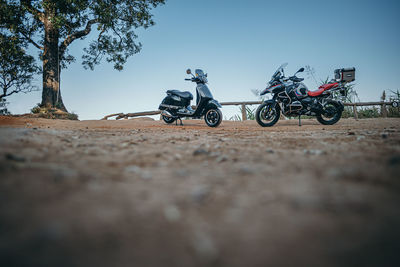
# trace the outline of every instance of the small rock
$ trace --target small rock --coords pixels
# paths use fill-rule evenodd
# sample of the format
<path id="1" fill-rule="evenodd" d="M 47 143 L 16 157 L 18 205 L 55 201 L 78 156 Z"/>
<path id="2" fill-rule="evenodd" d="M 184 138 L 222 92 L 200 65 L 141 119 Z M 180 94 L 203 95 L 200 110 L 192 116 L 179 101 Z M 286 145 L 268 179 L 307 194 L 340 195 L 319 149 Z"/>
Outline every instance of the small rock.
<path id="1" fill-rule="evenodd" d="M 151 173 L 147 171 L 143 170 L 138 166 L 134 165 L 130 165 L 125 168 L 125 172 L 127 173 L 131 173 L 135 174 L 139 176 L 143 179 L 148 180 L 146 179 L 151 179 L 152 177 Z"/>
<path id="2" fill-rule="evenodd" d="M 220 156 L 220 153 L 218 152 L 211 152 L 210 155 L 210 157 L 216 157 Z"/>
<path id="3" fill-rule="evenodd" d="M 388 133 L 384 132 L 385 133 L 381 133 L 381 137 L 384 139 L 387 139 L 388 137 Z"/>
<path id="4" fill-rule="evenodd" d="M 181 217 L 181 213 L 179 209 L 174 205 L 169 205 L 164 208 L 164 215 L 166 219 L 170 222 L 174 222 L 179 221 L 179 220 Z"/>
<path id="5" fill-rule="evenodd" d="M 362 136 L 357 136 L 357 139 L 355 140 L 359 141 L 365 139 L 365 136 L 364 136 L 360 135 Z"/>
<path id="6" fill-rule="evenodd" d="M 219 253 L 217 248 L 211 236 L 204 232 L 197 231 L 195 234 L 193 242 L 193 245 L 196 252 L 200 257 L 208 261 L 210 261 L 215 260 L 218 256 Z"/>
<path id="7" fill-rule="evenodd" d="M 190 173 L 188 170 L 182 169 L 180 169 L 176 171 L 175 174 L 176 176 L 183 177 L 187 177 L 191 174 Z"/>
<path id="8" fill-rule="evenodd" d="M 16 155 L 9 153 L 8 152 L 5 156 L 6 159 L 9 160 L 19 162 L 24 162 L 27 160 L 24 157 Z"/>
<path id="9" fill-rule="evenodd" d="M 348 132 L 348 135 L 355 135 L 355 132 Z"/>
<path id="10" fill-rule="evenodd" d="M 39 129 L 36 127 L 31 128 L 34 130 L 35 130 Z"/>
<path id="11" fill-rule="evenodd" d="M 326 152 L 321 150 L 316 149 L 314 150 L 310 150 L 304 149 L 303 152 L 304 154 L 313 155 L 319 155 L 326 154 Z"/>
<path id="12" fill-rule="evenodd" d="M 276 152 L 272 149 L 266 149 L 266 152 L 272 154 Z"/>
<path id="13" fill-rule="evenodd" d="M 210 187 L 205 185 L 199 185 L 195 187 L 194 188 L 191 192 L 191 197 L 194 202 L 198 203 L 202 203 L 206 198 L 209 195 L 210 191 Z"/>
<path id="14" fill-rule="evenodd" d="M 197 149 L 193 152 L 194 157 L 195 156 L 202 155 L 208 155 L 209 153 L 210 152 L 203 148 L 199 148 Z"/>
<path id="15" fill-rule="evenodd" d="M 243 175 L 248 175 L 254 173 L 254 170 L 246 166 L 243 166 L 239 168 L 239 173 Z"/>
<path id="16" fill-rule="evenodd" d="M 174 153 L 174 158 L 175 160 L 179 160 L 183 158 L 182 157 L 180 154 L 176 153 L 175 155 Z"/>
<path id="17" fill-rule="evenodd" d="M 221 163 L 219 162 L 224 162 L 228 160 L 228 157 L 224 155 L 219 156 L 216 160 L 216 162 Z"/>
<path id="18" fill-rule="evenodd" d="M 393 166 L 396 165 L 400 165 L 400 155 L 395 155 L 391 157 L 390 157 L 388 161 L 388 164 Z"/>
<path id="19" fill-rule="evenodd" d="M 27 128 L 28 127 L 31 127 L 33 125 L 30 123 L 26 123 Z"/>

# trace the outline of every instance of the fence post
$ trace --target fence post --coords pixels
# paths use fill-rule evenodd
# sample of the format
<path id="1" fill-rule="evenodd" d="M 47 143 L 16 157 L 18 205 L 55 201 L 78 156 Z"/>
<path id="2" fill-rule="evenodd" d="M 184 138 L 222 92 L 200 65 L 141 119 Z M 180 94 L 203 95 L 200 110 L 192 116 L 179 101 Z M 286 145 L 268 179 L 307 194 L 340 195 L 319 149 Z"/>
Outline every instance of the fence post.
<path id="1" fill-rule="evenodd" d="M 381 109 L 381 113 L 383 118 L 386 118 L 387 116 L 387 111 L 385 102 L 382 102 Z"/>
<path id="2" fill-rule="evenodd" d="M 356 104 L 354 102 L 353 107 L 353 111 L 355 120 L 358 120 L 358 116 Z"/>
<path id="3" fill-rule="evenodd" d="M 248 120 L 247 119 L 246 105 L 245 104 L 241 104 L 242 119 L 242 121 Z"/>

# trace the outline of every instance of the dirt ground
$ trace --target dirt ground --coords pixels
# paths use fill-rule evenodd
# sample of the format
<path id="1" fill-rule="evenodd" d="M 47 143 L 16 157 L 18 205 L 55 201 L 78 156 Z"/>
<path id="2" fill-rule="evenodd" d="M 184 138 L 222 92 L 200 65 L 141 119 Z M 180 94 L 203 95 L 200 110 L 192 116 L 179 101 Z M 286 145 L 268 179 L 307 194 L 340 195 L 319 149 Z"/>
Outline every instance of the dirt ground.
<path id="1" fill-rule="evenodd" d="M 254 121 L 240 122 L 225 121 L 216 129 L 207 127 L 203 121 L 184 120 L 184 126 L 169 125 L 146 118 L 120 121 L 72 121 L 0 117 L 0 266 L 254 266 L 400 266 L 400 119 L 343 119 L 335 126 L 323 126 L 312 120 L 303 120 L 303 126 L 298 128 L 296 120 L 282 121 L 272 128 L 261 128 Z"/>

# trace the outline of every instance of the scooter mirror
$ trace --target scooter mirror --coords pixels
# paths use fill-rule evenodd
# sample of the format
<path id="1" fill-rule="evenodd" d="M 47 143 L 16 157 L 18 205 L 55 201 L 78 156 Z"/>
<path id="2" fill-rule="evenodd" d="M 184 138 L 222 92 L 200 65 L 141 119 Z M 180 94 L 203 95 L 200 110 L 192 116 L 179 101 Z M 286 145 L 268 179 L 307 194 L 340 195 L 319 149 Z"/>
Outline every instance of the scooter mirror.
<path id="1" fill-rule="evenodd" d="M 191 69 L 187 69 L 186 72 L 187 74 L 191 74 Z"/>
<path id="2" fill-rule="evenodd" d="M 205 77 L 208 77 L 208 74 L 206 72 Z"/>
<path id="3" fill-rule="evenodd" d="M 305 70 L 302 66 L 302 68 L 301 68 L 296 72 L 303 72 Z"/>

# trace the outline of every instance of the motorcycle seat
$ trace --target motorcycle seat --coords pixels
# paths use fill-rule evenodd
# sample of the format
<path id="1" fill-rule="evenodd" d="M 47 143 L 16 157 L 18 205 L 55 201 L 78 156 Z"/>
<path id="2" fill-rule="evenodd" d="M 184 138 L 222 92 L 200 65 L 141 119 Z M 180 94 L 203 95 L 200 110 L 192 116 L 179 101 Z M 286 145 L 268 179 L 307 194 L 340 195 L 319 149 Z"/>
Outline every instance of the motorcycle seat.
<path id="1" fill-rule="evenodd" d="M 172 90 L 168 90 L 167 93 L 168 94 L 176 95 L 177 96 L 187 99 L 191 100 L 193 99 L 193 95 L 190 92 L 186 91 Z"/>
<path id="2" fill-rule="evenodd" d="M 329 84 L 325 84 L 321 86 L 315 91 L 308 91 L 308 95 L 312 97 L 315 97 L 320 95 L 325 91 L 330 89 L 338 85 L 338 83 L 327 83 Z"/>

